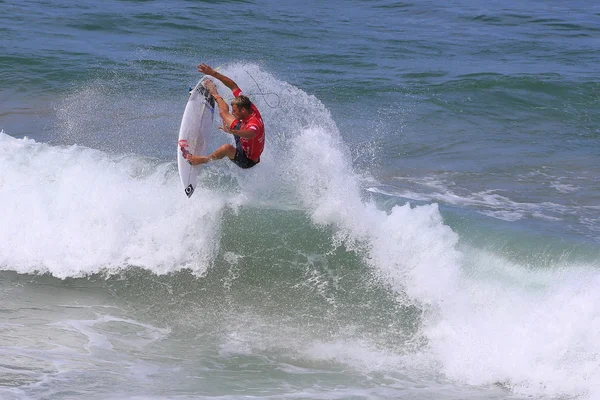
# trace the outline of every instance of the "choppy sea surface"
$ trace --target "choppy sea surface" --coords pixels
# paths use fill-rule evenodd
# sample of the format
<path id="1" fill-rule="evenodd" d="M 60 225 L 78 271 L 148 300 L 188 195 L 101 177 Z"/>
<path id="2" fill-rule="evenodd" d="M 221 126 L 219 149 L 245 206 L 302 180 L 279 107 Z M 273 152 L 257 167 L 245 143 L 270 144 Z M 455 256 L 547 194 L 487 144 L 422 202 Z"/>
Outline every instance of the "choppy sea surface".
<path id="1" fill-rule="evenodd" d="M 421 1 L 173 1 L 111 0 L 95 2 L 0 0 L 0 151 L 0 399 L 439 399 L 599 399 L 600 395 L 600 4 L 581 1 Z M 225 160 L 204 166 L 193 198 L 185 197 L 176 166 L 176 140 L 189 89 L 199 80 L 196 64 L 206 62 L 234 79 L 260 108 L 267 129 L 266 149 L 258 166 L 244 171 Z M 210 150 L 232 139 L 217 129 L 217 115 Z"/>

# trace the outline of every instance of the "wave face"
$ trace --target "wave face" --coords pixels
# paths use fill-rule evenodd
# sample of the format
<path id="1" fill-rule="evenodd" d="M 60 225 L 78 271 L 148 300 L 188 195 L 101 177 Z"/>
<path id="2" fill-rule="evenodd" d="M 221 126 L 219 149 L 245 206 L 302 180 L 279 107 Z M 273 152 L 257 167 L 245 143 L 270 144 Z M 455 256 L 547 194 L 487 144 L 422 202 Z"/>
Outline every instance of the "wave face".
<path id="1" fill-rule="evenodd" d="M 100 347 L 133 364 L 135 346 L 148 346 L 169 336 L 188 343 L 202 335 L 219 346 L 222 354 L 271 355 L 280 362 L 309 363 L 311 367 L 342 364 L 355 371 L 388 375 L 397 382 L 425 381 L 443 385 L 450 381 L 465 385 L 498 385 L 522 396 L 597 396 L 600 385 L 598 326 L 600 319 L 600 274 L 594 261 L 575 261 L 552 252 L 515 256 L 491 243 L 477 248 L 448 225 L 436 203 L 419 205 L 379 198 L 365 190 L 363 177 L 352 170 L 350 153 L 328 109 L 317 98 L 275 78 L 254 64 L 231 64 L 222 69 L 252 96 L 267 122 L 267 147 L 259 167 L 243 172 L 227 161 L 214 162 L 202 170 L 198 188 L 191 199 L 184 196 L 174 162 L 139 155 L 100 150 L 80 145 L 52 145 L 0 134 L 0 226 L 0 264 L 5 280 L 64 287 L 74 282 L 103 292 L 134 314 L 136 318 L 111 311 L 78 323 L 58 318 L 51 325 L 93 338 L 87 348 L 95 361 Z M 61 117 L 76 122 L 62 127 L 64 135 L 85 135 L 78 120 L 78 95 L 64 98 Z M 110 344 L 116 331 L 135 329 L 143 341 L 120 353 Z M 231 139 L 223 133 L 216 133 L 213 148 Z M 107 95 L 86 87 L 86 99 Z M 43 361 L 58 364 L 61 358 L 49 352 Z M 269 93 L 278 93 L 278 106 L 273 109 Z M 358 392 L 362 395 L 384 397 L 389 394 Z M 157 351 L 166 355 L 169 344 Z"/>

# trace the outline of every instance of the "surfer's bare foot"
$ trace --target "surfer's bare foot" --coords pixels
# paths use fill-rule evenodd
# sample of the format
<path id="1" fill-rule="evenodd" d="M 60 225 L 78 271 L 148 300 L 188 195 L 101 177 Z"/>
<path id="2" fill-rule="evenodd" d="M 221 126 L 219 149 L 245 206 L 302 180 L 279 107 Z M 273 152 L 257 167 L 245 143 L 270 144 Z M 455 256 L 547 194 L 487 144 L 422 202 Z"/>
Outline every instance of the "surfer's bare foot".
<path id="1" fill-rule="evenodd" d="M 185 157 L 191 165 L 196 165 L 208 163 L 210 160 L 210 158 L 205 156 L 199 156 L 189 155 Z"/>
<path id="2" fill-rule="evenodd" d="M 203 86 L 208 90 L 210 94 L 214 96 L 218 95 L 218 92 L 215 85 L 215 83 L 208 79 L 203 82 Z"/>

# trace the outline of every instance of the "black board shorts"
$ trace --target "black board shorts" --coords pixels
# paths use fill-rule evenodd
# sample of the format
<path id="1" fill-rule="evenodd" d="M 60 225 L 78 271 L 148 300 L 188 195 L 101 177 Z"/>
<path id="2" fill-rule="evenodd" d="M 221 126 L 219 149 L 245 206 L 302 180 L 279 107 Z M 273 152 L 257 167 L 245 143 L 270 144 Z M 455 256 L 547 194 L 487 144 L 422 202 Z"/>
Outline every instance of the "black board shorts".
<path id="1" fill-rule="evenodd" d="M 239 136 L 235 136 L 236 147 L 236 151 L 234 159 L 232 160 L 235 164 L 244 169 L 250 168 L 254 166 L 258 163 L 248 158 L 242 147 L 241 142 Z"/>

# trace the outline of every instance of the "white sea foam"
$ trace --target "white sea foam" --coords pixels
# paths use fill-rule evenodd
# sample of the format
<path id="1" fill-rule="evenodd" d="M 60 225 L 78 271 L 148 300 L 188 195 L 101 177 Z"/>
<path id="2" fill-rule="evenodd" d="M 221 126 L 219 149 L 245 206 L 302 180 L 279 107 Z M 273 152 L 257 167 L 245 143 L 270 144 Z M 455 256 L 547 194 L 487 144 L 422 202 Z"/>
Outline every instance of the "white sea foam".
<path id="1" fill-rule="evenodd" d="M 259 167 L 246 171 L 239 181 L 239 192 L 229 193 L 227 200 L 217 192 L 199 188 L 191 202 L 182 195 L 173 164 L 162 164 L 136 157 L 116 156 L 81 147 L 53 147 L 0 134 L 0 205 L 3 211 L 0 222 L 0 266 L 21 272 L 46 271 L 58 277 L 76 276 L 138 264 L 159 274 L 187 267 L 201 273 L 215 256 L 219 243 L 220 218 L 224 207 L 278 200 L 306 211 L 315 225 L 336 227 L 332 241 L 365 254 L 365 262 L 403 300 L 422 309 L 420 332 L 428 344 L 416 354 L 407 349 L 375 348 L 367 338 L 324 341 L 311 345 L 296 343 L 293 335 L 276 336 L 275 330 L 261 331 L 261 336 L 232 326 L 221 351 L 249 353 L 256 347 L 287 346 L 314 359 L 326 359 L 368 370 L 383 370 L 409 365 L 413 368 L 429 368 L 432 376 L 440 374 L 460 383 L 486 386 L 501 383 L 519 393 L 535 396 L 595 398 L 600 394 L 600 277 L 597 266 L 541 265 L 535 270 L 487 252 L 458 249 L 459 236 L 445 224 L 436 204 L 414 206 L 407 204 L 393 207 L 390 212 L 379 210 L 374 202 L 363 198 L 359 178 L 353 173 L 346 147 L 327 109 L 317 99 L 281 82 L 253 65 L 226 66 L 225 72 L 246 88 L 253 84 L 244 71 L 249 70 L 265 91 L 283 93 L 280 108 L 270 109 L 257 97 L 269 132 L 267 149 Z M 471 199 L 446 192 L 441 198 L 454 204 L 505 205 L 511 200 L 495 192 L 483 192 Z M 226 173 L 236 177 L 241 173 L 226 162 L 208 167 L 207 173 Z M 536 212 L 538 206 L 521 203 L 520 212 Z"/>
<path id="2" fill-rule="evenodd" d="M 502 383 L 519 393 L 529 395 L 594 397 L 600 384 L 600 340 L 600 298 L 597 289 L 600 285 L 600 274 L 597 268 L 589 267 L 542 265 L 543 271 L 530 271 L 527 265 L 513 265 L 506 260 L 488 253 L 477 255 L 458 251 L 456 247 L 457 236 L 446 227 L 434 206 L 415 207 L 395 207 L 389 215 L 382 215 L 369 204 L 355 205 L 350 201 L 338 204 L 338 208 L 329 207 L 326 218 L 349 232 L 351 237 L 367 237 L 370 242 L 372 264 L 398 292 L 404 292 L 426 309 L 422 330 L 428 340 L 431 356 L 441 364 L 441 370 L 447 377 L 466 384 L 487 385 Z M 326 196 L 314 197 L 315 210 L 324 209 L 319 201 L 328 201 Z M 471 268 L 485 270 L 473 278 Z M 516 272 L 518 280 L 506 274 Z M 327 352 L 320 350 L 319 354 L 326 356 Z M 350 355 L 345 361 L 352 362 Z"/>
<path id="3" fill-rule="evenodd" d="M 0 215 L 0 266 L 22 272 L 48 272 L 57 277 L 81 276 L 105 270 L 116 270 L 133 265 L 148 268 L 157 273 L 164 273 L 183 268 L 190 268 L 198 273 L 205 271 L 215 253 L 214 248 L 219 231 L 219 216 L 225 202 L 219 195 L 199 188 L 194 195 L 204 201 L 190 202 L 183 194 L 172 164 L 160 164 L 137 157 L 115 156 L 79 146 L 53 147 L 26 139 L 19 140 L 0 134 L 0 168 L 3 172 L 0 184 L 0 205 L 3 211 Z"/>
<path id="4" fill-rule="evenodd" d="M 298 194 L 301 203 L 316 224 L 335 225 L 338 229 L 333 241 L 344 242 L 348 248 L 361 248 L 367 242 L 368 263 L 392 287 L 424 310 L 421 332 L 427 337 L 430 354 L 441 370 L 447 377 L 466 384 L 489 385 L 502 383 L 516 392 L 529 395 L 594 397 L 600 386 L 600 303 L 596 289 L 600 284 L 600 274 L 597 268 L 586 266 L 540 264 L 533 272 L 528 265 L 517 265 L 490 253 L 464 252 L 457 249 L 458 236 L 445 224 L 435 204 L 415 207 L 408 205 L 394 207 L 389 213 L 377 209 L 375 204 L 362 198 L 358 177 L 353 174 L 346 149 L 336 128 L 318 121 L 329 118 L 328 113 L 315 111 L 315 123 L 299 127 L 299 133 L 290 140 L 291 160 L 286 170 L 300 189 Z M 549 218 L 555 217 L 539 212 L 541 205 L 515 202 L 492 191 L 483 191 L 470 199 L 448 193 L 442 197 L 461 205 L 467 202 L 507 209 L 507 203 L 519 211 Z M 356 353 L 357 343 L 333 344 L 331 358 L 339 359 L 341 352 L 334 349 L 341 346 L 348 353 L 343 362 L 358 365 L 372 365 L 376 370 L 382 365 L 370 362 L 372 352 Z M 543 203 L 541 209 L 563 212 L 562 205 Z M 322 348 L 311 354 L 327 357 L 327 352 Z M 518 280 L 508 279 L 511 271 L 517 271 Z M 472 274 L 478 270 L 485 270 L 485 274 Z M 388 359 L 398 361 L 392 353 Z"/>
<path id="5" fill-rule="evenodd" d="M 596 228 L 594 223 L 596 214 L 590 205 L 582 204 L 566 198 L 549 201 L 522 201 L 524 194 L 512 193 L 505 190 L 488 189 L 479 191 L 461 187 L 446 177 L 410 177 L 396 177 L 402 184 L 397 186 L 381 184 L 372 180 L 364 180 L 366 185 L 365 190 L 387 196 L 423 202 L 438 202 L 442 204 L 466 208 L 483 215 L 508 222 L 529 221 L 542 221 L 547 228 L 559 234 L 570 233 L 597 240 Z M 566 184 L 561 186 L 562 190 L 554 184 L 564 179 L 550 176 L 544 174 L 540 179 L 544 179 L 545 191 L 549 188 L 555 189 L 564 194 L 576 192 L 577 187 Z"/>

